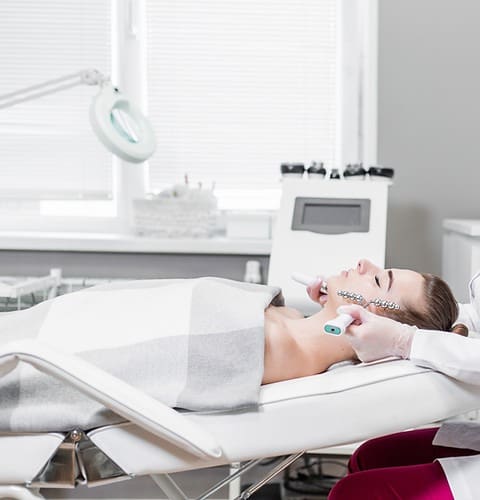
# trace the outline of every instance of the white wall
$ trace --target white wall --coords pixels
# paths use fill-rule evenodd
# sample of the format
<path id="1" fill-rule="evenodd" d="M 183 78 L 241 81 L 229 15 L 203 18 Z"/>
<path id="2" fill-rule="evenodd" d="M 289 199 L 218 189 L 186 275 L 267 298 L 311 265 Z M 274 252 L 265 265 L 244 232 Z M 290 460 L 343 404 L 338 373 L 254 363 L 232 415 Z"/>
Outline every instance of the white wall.
<path id="1" fill-rule="evenodd" d="M 395 183 L 391 190 L 387 244 L 387 266 L 408 267 L 437 274 L 441 273 L 441 221 L 446 217 L 480 218 L 480 2 L 476 0 L 379 0 L 379 114 L 378 159 L 380 164 L 393 167 L 396 171 Z"/>

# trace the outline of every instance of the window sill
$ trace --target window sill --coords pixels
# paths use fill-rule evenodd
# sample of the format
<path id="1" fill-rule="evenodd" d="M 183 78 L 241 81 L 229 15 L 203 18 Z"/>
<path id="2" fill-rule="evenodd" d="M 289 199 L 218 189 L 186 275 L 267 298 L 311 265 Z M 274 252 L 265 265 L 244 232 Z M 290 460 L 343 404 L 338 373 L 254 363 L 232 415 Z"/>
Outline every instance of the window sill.
<path id="1" fill-rule="evenodd" d="M 238 255 L 269 255 L 271 250 L 271 239 L 229 239 L 224 237 L 183 239 L 152 238 L 110 233 L 84 233 L 1 231 L 0 236 L 0 250 L 45 251 L 85 252 L 144 253 L 183 254 L 215 254 Z"/>

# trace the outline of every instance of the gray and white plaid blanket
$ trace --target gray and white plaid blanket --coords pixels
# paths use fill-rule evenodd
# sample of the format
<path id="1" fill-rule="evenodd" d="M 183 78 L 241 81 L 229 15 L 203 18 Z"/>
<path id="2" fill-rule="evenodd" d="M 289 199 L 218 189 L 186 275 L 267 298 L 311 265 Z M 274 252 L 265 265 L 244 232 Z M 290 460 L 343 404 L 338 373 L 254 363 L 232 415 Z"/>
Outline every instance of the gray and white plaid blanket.
<path id="1" fill-rule="evenodd" d="M 200 278 L 180 280 L 142 280 L 96 287 L 61 296 L 23 311 L 0 314 L 0 343 L 25 338 L 37 338 L 61 350 L 73 353 L 142 390 L 171 407 L 193 410 L 222 410 L 256 406 L 263 373 L 264 339 L 264 310 L 271 303 L 282 305 L 281 289 L 216 278 Z M 61 381 L 40 372 L 22 362 L 14 371 L 0 379 L 0 431 L 20 432 L 39 431 L 63 431 L 78 427 L 86 429 L 123 421 L 120 417 Z"/>

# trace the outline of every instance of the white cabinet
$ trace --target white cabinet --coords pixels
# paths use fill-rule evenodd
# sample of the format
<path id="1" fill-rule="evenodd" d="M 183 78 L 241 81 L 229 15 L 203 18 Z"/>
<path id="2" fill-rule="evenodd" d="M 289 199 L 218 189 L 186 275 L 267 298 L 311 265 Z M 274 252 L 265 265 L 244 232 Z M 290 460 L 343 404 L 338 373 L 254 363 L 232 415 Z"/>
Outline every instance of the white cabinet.
<path id="1" fill-rule="evenodd" d="M 480 220 L 466 219 L 444 219 L 443 224 L 442 272 L 442 276 L 451 287 L 456 299 L 460 302 L 468 302 L 469 298 L 468 291 L 468 284 L 470 279 L 480 268 Z"/>

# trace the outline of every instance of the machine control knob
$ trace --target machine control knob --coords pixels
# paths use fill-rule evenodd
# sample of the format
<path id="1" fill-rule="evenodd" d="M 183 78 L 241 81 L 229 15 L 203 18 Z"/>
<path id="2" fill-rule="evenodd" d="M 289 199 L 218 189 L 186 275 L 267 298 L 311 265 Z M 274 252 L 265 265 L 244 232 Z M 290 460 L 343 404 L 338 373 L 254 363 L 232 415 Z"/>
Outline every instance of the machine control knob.
<path id="1" fill-rule="evenodd" d="M 324 166 L 323 162 L 312 162 L 311 166 L 307 169 L 308 176 L 309 178 L 318 179 L 323 179 L 326 175 L 326 170 Z"/>
<path id="2" fill-rule="evenodd" d="M 336 168 L 332 168 L 330 175 L 330 179 L 341 179 L 340 173 L 338 169 Z"/>
<path id="3" fill-rule="evenodd" d="M 356 180 L 365 178 L 367 172 L 366 171 L 363 167 L 363 163 L 358 163 L 356 164 L 348 164 L 345 169 L 343 173 L 343 177 L 346 179 L 356 179 Z"/>
<path id="4" fill-rule="evenodd" d="M 368 171 L 370 177 L 381 177 L 385 178 L 390 179 L 394 177 L 394 169 L 380 166 L 371 166 Z"/>
<path id="5" fill-rule="evenodd" d="M 300 163 L 284 163 L 282 164 L 281 165 L 281 172 L 282 176 L 285 175 L 298 177 L 302 177 L 305 171 L 305 167 L 304 164 Z"/>

